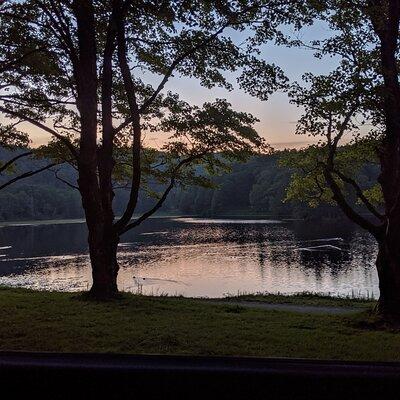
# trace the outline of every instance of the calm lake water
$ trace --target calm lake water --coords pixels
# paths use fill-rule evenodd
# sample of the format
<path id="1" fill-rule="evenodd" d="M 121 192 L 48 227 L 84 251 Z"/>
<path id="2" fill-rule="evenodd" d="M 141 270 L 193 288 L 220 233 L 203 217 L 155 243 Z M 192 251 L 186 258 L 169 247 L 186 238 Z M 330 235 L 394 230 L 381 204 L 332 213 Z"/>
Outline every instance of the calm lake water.
<path id="1" fill-rule="evenodd" d="M 152 218 L 141 225 L 139 229 L 122 237 L 119 254 L 120 271 L 119 284 L 121 289 L 134 292 L 141 290 L 148 294 L 181 294 L 187 296 L 200 296 L 219 297 L 229 294 L 256 292 L 291 293 L 305 291 L 345 295 L 377 297 L 379 293 L 377 276 L 374 264 L 377 249 L 372 239 L 366 234 L 349 225 L 305 222 L 285 222 L 265 220 L 170 218 Z M 50 290 L 74 291 L 87 289 L 92 281 L 87 250 L 85 225 L 78 221 L 64 221 L 60 223 L 22 223 L 0 227 L 0 284 Z"/>

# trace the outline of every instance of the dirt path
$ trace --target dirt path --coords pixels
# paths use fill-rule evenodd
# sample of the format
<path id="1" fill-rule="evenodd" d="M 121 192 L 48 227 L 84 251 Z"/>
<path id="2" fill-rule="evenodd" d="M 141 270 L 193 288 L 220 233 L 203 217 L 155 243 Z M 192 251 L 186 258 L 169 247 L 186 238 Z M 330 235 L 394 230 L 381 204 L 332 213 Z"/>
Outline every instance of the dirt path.
<path id="1" fill-rule="evenodd" d="M 313 314 L 322 314 L 339 315 L 355 313 L 359 312 L 363 310 L 362 308 L 345 307 L 325 306 L 298 305 L 296 304 L 277 304 L 262 302 L 251 301 L 217 300 L 202 300 L 215 305 L 238 306 L 252 308 L 270 310 L 285 311 L 302 313 Z"/>

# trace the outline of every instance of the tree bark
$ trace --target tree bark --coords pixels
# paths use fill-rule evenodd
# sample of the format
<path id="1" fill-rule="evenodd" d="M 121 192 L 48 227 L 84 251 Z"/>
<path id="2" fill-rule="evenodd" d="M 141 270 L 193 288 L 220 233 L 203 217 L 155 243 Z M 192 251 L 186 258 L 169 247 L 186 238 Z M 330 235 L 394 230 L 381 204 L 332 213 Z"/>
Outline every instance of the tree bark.
<path id="1" fill-rule="evenodd" d="M 400 321 L 400 255 L 399 236 L 396 241 L 395 238 L 387 238 L 378 241 L 378 254 L 376 264 L 379 280 L 380 296 L 377 308 L 378 313 L 386 319 L 393 321 Z"/>
<path id="2" fill-rule="evenodd" d="M 107 232 L 99 226 L 99 230 L 102 234 L 100 240 L 92 242 L 89 247 L 92 270 L 93 283 L 90 292 L 91 296 L 97 299 L 107 299 L 115 297 L 118 295 L 117 277 L 119 269 L 117 259 L 117 250 L 119 239 L 116 235 L 110 232 Z"/>
<path id="3" fill-rule="evenodd" d="M 111 182 L 111 176 L 113 165 L 112 152 L 111 121 L 107 120 L 106 132 L 107 136 L 103 138 L 103 148 L 99 152 L 97 140 L 98 121 L 97 117 L 98 107 L 97 93 L 98 89 L 96 39 L 93 2 L 88 0 L 74 0 L 73 7 L 77 22 L 79 57 L 75 67 L 75 78 L 77 82 L 77 106 L 80 113 L 81 132 L 79 149 L 78 166 L 79 175 L 78 184 L 82 199 L 88 230 L 88 240 L 90 257 L 92 268 L 93 285 L 89 293 L 97 298 L 108 298 L 117 294 L 117 275 L 118 269 L 116 255 L 118 236 L 114 233 L 112 203 L 113 194 Z M 111 99 L 111 92 L 107 87 L 103 96 L 103 108 L 108 116 L 110 106 L 104 98 Z M 109 73 L 106 85 L 110 78 Z M 105 122 L 103 117 L 103 127 Z"/>
<path id="4" fill-rule="evenodd" d="M 385 117 L 385 137 L 381 146 L 378 150 L 378 155 L 380 160 L 381 170 L 378 180 L 381 186 L 385 205 L 385 218 L 378 231 L 374 235 L 378 242 L 378 256 L 376 262 L 379 280 L 380 296 L 377 309 L 380 314 L 391 319 L 400 320 L 400 90 L 397 54 L 398 48 L 400 16 L 400 0 L 387 0 L 380 2 L 369 0 L 365 10 L 380 43 L 380 72 L 383 79 L 383 106 L 382 110 Z"/>
<path id="5" fill-rule="evenodd" d="M 379 249 L 376 263 L 377 267 L 380 284 L 380 297 L 378 307 L 379 313 L 386 317 L 400 321 L 400 146 L 400 140 L 394 135 L 390 135 L 386 140 L 379 153 L 381 168 L 381 172 L 378 179 L 381 186 L 385 203 L 385 214 L 386 220 L 382 227 L 382 233 L 377 237 Z"/>

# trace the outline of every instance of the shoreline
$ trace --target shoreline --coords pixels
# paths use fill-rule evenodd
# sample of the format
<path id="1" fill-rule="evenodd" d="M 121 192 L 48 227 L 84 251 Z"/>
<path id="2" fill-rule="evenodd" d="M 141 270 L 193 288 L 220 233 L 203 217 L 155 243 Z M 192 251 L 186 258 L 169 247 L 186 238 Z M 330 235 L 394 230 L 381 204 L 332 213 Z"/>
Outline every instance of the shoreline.
<path id="1" fill-rule="evenodd" d="M 246 303 L 278 305 L 288 305 L 320 307 L 342 307 L 346 308 L 351 307 L 358 309 L 365 309 L 376 305 L 377 299 L 365 297 L 359 297 L 340 295 L 333 295 L 315 292 L 279 293 L 240 293 L 236 295 L 228 294 L 222 297 L 215 297 L 201 296 L 195 297 L 176 294 L 162 294 L 158 295 L 154 294 L 149 294 L 120 290 L 119 295 L 126 296 L 140 297 L 152 299 L 181 299 L 191 301 L 199 301 L 207 303 L 218 303 L 222 304 L 237 303 L 241 302 Z M 37 289 L 25 287 L 20 287 L 0 284 L 0 292 L 3 290 L 17 290 L 35 293 L 64 294 L 75 296 L 84 295 L 87 291 L 78 290 L 74 291 L 66 291 L 42 289 Z"/>

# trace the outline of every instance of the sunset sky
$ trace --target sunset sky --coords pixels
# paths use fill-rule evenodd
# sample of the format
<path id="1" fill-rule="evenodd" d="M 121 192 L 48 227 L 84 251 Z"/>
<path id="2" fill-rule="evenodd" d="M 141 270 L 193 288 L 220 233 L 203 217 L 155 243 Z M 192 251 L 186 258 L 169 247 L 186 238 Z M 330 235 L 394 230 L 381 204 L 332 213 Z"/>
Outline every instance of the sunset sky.
<path id="1" fill-rule="evenodd" d="M 275 148 L 294 147 L 301 147 L 313 140 L 312 139 L 294 134 L 295 126 L 301 111 L 289 103 L 287 96 L 283 93 L 276 93 L 267 101 L 263 102 L 246 94 L 241 90 L 237 88 L 230 92 L 220 88 L 208 89 L 201 87 L 197 80 L 176 76 L 167 83 L 166 89 L 179 93 L 182 99 L 196 105 L 200 105 L 206 101 L 213 101 L 217 98 L 226 98 L 232 105 L 234 109 L 251 113 L 261 121 L 255 126 L 259 133 Z M 303 49 L 278 47 L 271 45 L 266 45 L 263 49 L 262 55 L 268 62 L 273 62 L 282 67 L 291 81 L 300 80 L 302 75 L 306 72 L 323 73 L 329 72 L 335 65 L 335 59 L 320 60 L 313 57 L 312 51 Z M 322 38 L 329 35 L 329 30 L 321 25 L 317 25 L 302 32 L 300 36 L 306 41 L 312 39 Z M 26 125 L 26 129 L 30 131 L 34 147 L 48 142 L 49 135 L 31 126 Z M 160 147 L 167 137 L 166 135 L 150 134 L 146 136 L 146 141 L 153 146 Z M 149 83 L 157 85 L 159 77 L 155 79 L 150 77 Z M 234 75 L 230 81 L 234 82 Z"/>

